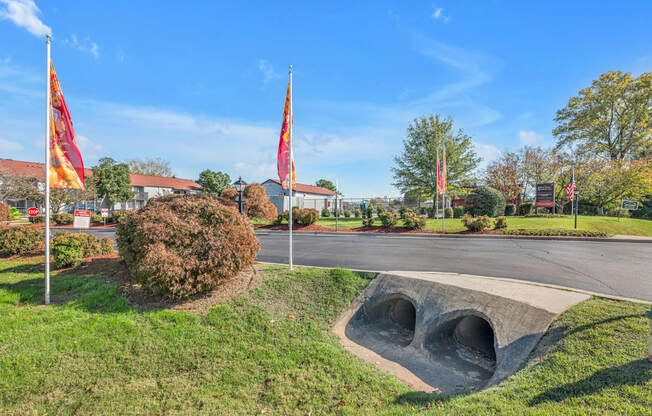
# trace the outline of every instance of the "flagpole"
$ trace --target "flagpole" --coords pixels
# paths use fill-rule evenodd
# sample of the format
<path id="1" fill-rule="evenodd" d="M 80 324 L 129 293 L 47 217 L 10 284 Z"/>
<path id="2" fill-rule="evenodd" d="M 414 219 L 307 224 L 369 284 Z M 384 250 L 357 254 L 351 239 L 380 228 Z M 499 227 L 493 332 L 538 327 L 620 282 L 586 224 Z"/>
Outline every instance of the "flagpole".
<path id="1" fill-rule="evenodd" d="M 443 150 L 442 173 L 442 227 L 442 232 L 444 235 L 445 231 L 445 189 L 446 185 L 445 182 L 447 178 L 446 177 L 445 168 L 446 170 L 446 156 L 445 143 L 443 143 Z"/>
<path id="2" fill-rule="evenodd" d="M 574 189 L 573 192 L 573 196 L 571 200 L 571 215 L 573 215 L 574 211 Z M 572 172 L 572 182 L 574 185 L 574 171 L 575 165 L 573 165 Z"/>
<path id="3" fill-rule="evenodd" d="M 289 190 L 289 267 L 291 271 L 293 268 L 293 259 L 292 222 L 292 214 L 293 174 L 292 164 L 293 158 L 293 115 L 292 92 L 292 64 L 289 67 L 289 83 L 290 87 L 289 115 L 289 163 L 289 182 L 288 186 Z"/>
<path id="4" fill-rule="evenodd" d="M 45 304 L 50 305 L 50 182 L 50 165 L 51 161 L 50 148 L 50 126 L 51 122 L 50 117 L 51 98 L 50 87 L 50 65 L 51 58 L 50 53 L 51 35 L 47 33 L 46 38 L 46 115 L 45 166 Z"/>

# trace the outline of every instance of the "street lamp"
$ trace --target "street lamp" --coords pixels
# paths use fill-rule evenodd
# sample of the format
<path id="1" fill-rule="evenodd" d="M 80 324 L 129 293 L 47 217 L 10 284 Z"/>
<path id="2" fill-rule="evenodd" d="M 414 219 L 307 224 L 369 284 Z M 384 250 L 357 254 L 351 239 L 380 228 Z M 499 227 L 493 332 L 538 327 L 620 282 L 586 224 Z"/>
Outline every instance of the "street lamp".
<path id="1" fill-rule="evenodd" d="M 243 193 L 247 184 L 243 181 L 241 177 L 239 177 L 238 181 L 234 182 L 234 186 L 236 190 L 239 194 L 239 211 L 241 215 L 242 213 Z"/>

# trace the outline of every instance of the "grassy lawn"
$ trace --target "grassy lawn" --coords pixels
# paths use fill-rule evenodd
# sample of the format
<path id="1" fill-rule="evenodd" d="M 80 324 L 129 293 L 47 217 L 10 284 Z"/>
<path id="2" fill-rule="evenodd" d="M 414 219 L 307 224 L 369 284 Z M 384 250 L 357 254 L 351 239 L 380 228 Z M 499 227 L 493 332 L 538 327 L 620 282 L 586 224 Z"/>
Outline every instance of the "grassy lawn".
<path id="1" fill-rule="evenodd" d="M 621 218 L 589 216 L 578 216 L 578 228 L 589 231 L 600 231 L 612 234 L 647 236 L 652 236 L 652 221 L 643 219 Z M 508 229 L 532 229 L 565 228 L 572 229 L 574 225 L 574 220 L 572 216 L 547 218 L 531 217 L 508 217 Z M 445 220 L 446 233 L 458 233 L 466 230 L 457 218 L 450 218 Z M 339 228 L 343 230 L 362 226 L 362 219 L 356 218 L 339 218 Z M 427 219 L 426 230 L 441 231 L 441 219 Z M 320 218 L 316 224 L 320 225 L 335 228 L 335 218 Z M 376 224 L 380 225 L 380 221 L 376 220 Z M 399 221 L 399 226 L 403 223 Z"/>
<path id="2" fill-rule="evenodd" d="M 330 322 L 370 281 L 349 271 L 301 268 L 292 273 L 282 266 L 265 266 L 264 283 L 247 297 L 197 314 L 167 310 L 140 311 L 132 307 L 109 275 L 87 275 L 83 268 L 52 276 L 53 307 L 42 307 L 42 275 L 38 257 L 14 261 L 0 260 L 0 415 L 123 414 L 323 415 L 382 414 L 400 415 L 423 414 L 459 415 L 522 414 L 649 414 L 652 407 L 652 366 L 644 361 L 647 333 L 646 305 L 593 298 L 575 307 L 558 319 L 524 368 L 501 385 L 479 393 L 447 397 L 411 392 L 408 388 L 341 349 L 329 328 Z"/>

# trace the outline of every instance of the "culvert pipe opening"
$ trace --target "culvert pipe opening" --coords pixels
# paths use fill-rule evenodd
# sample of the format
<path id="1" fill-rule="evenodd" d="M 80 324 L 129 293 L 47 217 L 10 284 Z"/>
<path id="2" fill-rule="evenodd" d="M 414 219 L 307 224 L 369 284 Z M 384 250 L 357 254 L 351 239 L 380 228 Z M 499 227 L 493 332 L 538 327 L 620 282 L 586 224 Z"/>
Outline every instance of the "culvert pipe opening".
<path id="1" fill-rule="evenodd" d="M 383 341 L 401 346 L 408 346 L 413 340 L 416 321 L 416 310 L 412 302 L 400 297 L 394 297 L 380 302 L 366 310 L 364 322 L 368 330 L 374 332 L 376 336 L 380 337 Z"/>
<path id="2" fill-rule="evenodd" d="M 468 315 L 452 319 L 440 325 L 431 332 L 424 345 L 426 350 L 430 353 L 432 358 L 444 364 L 465 372 L 473 373 L 478 379 L 489 379 L 494 373 L 496 366 L 495 336 L 491 325 L 484 319 L 475 315 Z"/>

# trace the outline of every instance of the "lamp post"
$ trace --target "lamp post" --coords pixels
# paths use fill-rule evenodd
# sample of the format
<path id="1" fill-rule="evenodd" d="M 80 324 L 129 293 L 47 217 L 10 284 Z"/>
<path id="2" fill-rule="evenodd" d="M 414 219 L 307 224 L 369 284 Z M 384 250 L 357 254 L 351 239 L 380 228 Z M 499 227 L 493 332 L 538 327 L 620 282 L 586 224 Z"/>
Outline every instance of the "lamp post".
<path id="1" fill-rule="evenodd" d="M 239 178 L 235 183 L 234 181 L 234 186 L 236 190 L 239 194 L 238 199 L 239 197 L 239 211 L 241 215 L 242 213 L 243 193 L 247 184 L 243 181 L 241 177 L 239 177 Z"/>

